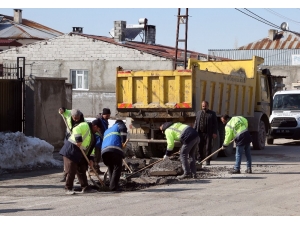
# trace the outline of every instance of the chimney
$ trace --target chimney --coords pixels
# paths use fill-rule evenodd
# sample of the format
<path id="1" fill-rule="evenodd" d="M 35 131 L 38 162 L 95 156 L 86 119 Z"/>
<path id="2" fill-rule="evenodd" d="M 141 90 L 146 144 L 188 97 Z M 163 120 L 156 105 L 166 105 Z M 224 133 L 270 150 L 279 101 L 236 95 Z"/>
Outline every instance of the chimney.
<path id="1" fill-rule="evenodd" d="M 76 33 L 83 33 L 83 27 L 73 27 L 73 32 Z"/>
<path id="2" fill-rule="evenodd" d="M 146 25 L 145 34 L 145 43 L 150 44 L 155 44 L 156 34 L 156 26 L 152 25 Z"/>
<path id="3" fill-rule="evenodd" d="M 114 21 L 114 40 L 117 42 L 125 41 L 125 33 L 126 25 L 126 21 Z"/>
<path id="4" fill-rule="evenodd" d="M 20 9 L 14 9 L 14 22 L 20 24 L 22 24 L 22 10 Z"/>
<path id="5" fill-rule="evenodd" d="M 278 31 L 274 29 L 270 29 L 268 32 L 268 38 L 273 41 L 275 39 L 277 32 Z"/>

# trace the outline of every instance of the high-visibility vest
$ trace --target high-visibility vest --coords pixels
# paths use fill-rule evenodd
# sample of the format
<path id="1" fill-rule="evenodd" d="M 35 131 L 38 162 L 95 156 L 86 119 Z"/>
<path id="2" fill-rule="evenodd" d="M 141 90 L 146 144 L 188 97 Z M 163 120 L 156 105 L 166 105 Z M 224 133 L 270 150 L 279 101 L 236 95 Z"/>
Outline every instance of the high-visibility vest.
<path id="1" fill-rule="evenodd" d="M 231 141 L 236 138 L 241 134 L 247 131 L 248 131 L 248 123 L 247 119 L 241 116 L 234 116 L 236 117 L 232 117 L 227 123 L 225 127 L 225 136 L 223 145 L 226 146 L 228 146 Z"/>
<path id="2" fill-rule="evenodd" d="M 167 141 L 167 149 L 168 151 L 172 151 L 173 150 L 175 141 L 179 141 L 182 133 L 189 127 L 188 125 L 178 122 L 173 124 L 164 131 Z"/>
<path id="3" fill-rule="evenodd" d="M 62 114 L 65 119 L 66 119 L 67 124 L 68 128 L 67 126 L 68 134 L 71 130 L 72 126 L 72 121 L 71 123 L 72 118 L 71 114 L 71 110 L 66 109 L 63 114 Z"/>
<path id="4" fill-rule="evenodd" d="M 72 133 L 68 140 L 69 141 L 72 143 L 76 145 L 76 143 L 81 142 L 83 143 L 81 145 L 82 147 L 85 152 L 91 143 L 91 133 L 90 128 L 87 122 L 81 122 L 81 123 L 74 127 L 72 131 Z"/>

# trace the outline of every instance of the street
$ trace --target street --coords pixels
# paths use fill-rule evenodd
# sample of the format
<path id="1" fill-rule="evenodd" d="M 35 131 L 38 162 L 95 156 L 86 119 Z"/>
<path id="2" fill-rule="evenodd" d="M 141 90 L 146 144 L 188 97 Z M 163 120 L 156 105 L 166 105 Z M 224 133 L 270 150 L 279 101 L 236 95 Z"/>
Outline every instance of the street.
<path id="1" fill-rule="evenodd" d="M 300 187 L 299 183 L 300 159 L 300 142 L 282 139 L 276 139 L 273 146 L 267 146 L 263 151 L 252 150 L 253 174 L 245 174 L 245 158 L 243 154 L 241 173 L 232 175 L 225 172 L 214 178 L 209 179 L 183 180 L 177 184 L 159 185 L 138 191 L 114 193 L 106 192 L 101 192 L 89 194 L 77 194 L 73 196 L 65 195 L 63 187 L 64 183 L 59 182 L 62 174 L 62 168 L 52 168 L 45 170 L 19 172 L 0 175 L 0 215 L 5 216 L 300 216 L 300 202 L 299 197 Z M 223 167 L 232 168 L 235 160 L 234 154 L 230 157 L 219 157 L 211 163 L 211 167 Z"/>

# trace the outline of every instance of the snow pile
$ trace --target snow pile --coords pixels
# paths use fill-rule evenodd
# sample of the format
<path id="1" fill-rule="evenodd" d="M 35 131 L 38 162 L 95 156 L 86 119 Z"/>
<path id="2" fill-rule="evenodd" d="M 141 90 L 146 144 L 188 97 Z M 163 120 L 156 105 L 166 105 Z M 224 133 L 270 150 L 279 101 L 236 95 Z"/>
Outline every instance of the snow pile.
<path id="1" fill-rule="evenodd" d="M 38 138 L 25 136 L 22 132 L 10 133 L 6 133 L 0 132 L 0 169 L 17 169 L 29 167 L 34 167 L 43 164 L 57 166 L 61 166 L 62 162 L 53 158 L 54 147 L 45 141 Z"/>

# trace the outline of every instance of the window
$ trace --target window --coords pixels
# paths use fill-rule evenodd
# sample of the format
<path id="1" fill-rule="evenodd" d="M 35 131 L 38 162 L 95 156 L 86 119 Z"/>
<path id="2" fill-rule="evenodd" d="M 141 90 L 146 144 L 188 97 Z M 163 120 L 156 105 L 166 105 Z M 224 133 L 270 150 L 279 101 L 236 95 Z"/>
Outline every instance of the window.
<path id="1" fill-rule="evenodd" d="M 88 88 L 88 71 L 86 70 L 71 70 L 71 79 L 70 79 L 72 84 L 72 88 L 75 89 L 87 90 Z"/>

